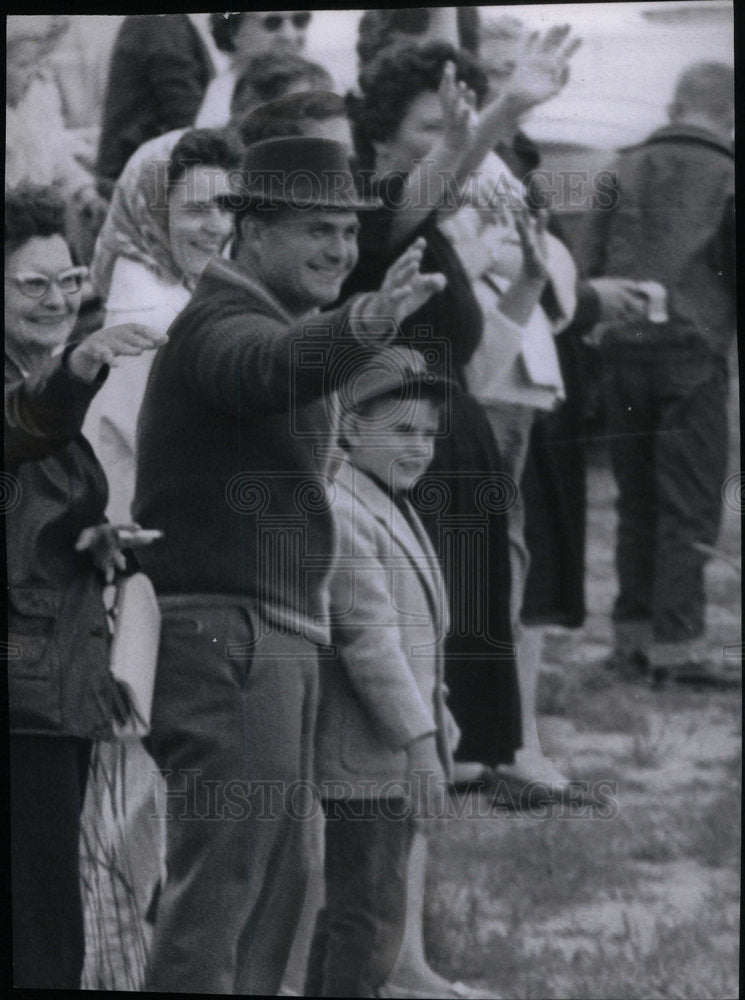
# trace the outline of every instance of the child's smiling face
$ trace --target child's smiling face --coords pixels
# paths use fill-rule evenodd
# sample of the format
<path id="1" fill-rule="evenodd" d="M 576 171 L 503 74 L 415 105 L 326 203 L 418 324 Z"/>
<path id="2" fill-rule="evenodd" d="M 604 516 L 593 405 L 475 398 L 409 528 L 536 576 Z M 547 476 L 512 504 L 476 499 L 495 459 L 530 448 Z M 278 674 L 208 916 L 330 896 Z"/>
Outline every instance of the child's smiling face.
<path id="1" fill-rule="evenodd" d="M 384 483 L 395 493 L 406 491 L 425 473 L 432 459 L 435 438 L 440 426 L 440 414 L 438 404 L 429 396 L 402 400 L 393 396 L 385 396 L 367 403 L 361 412 L 353 415 L 346 432 L 349 459 L 354 466 L 371 474 Z"/>

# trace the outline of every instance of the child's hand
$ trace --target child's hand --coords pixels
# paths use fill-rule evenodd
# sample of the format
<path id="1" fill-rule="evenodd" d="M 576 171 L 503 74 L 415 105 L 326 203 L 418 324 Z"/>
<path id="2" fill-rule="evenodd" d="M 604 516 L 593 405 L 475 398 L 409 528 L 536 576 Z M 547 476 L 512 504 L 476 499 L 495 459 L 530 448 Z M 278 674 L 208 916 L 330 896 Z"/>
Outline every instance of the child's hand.
<path id="1" fill-rule="evenodd" d="M 414 741 L 407 748 L 409 760 L 409 777 L 413 818 L 416 826 L 426 833 L 427 826 L 431 820 L 441 818 L 447 815 L 448 798 L 446 776 L 439 757 L 435 735 L 430 735 Z"/>

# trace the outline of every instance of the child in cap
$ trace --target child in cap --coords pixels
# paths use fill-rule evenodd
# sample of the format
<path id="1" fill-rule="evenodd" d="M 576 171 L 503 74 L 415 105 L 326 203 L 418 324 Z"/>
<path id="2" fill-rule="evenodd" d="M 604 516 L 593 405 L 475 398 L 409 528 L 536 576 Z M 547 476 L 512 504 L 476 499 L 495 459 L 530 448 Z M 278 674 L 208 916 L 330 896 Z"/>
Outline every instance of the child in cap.
<path id="1" fill-rule="evenodd" d="M 416 825 L 443 812 L 454 725 L 444 703 L 442 642 L 447 625 L 447 602 L 436 553 L 406 493 L 428 468 L 450 383 L 426 370 L 420 354 L 397 345 L 367 364 L 354 381 L 342 420 L 344 458 L 334 480 L 333 509 L 339 558 L 331 582 L 331 657 L 321 661 L 321 683 L 316 742 L 317 777 L 326 816 L 326 905 L 317 918 L 306 987 L 307 996 L 374 997 L 395 965 L 406 921 L 406 882 L 409 851 Z"/>

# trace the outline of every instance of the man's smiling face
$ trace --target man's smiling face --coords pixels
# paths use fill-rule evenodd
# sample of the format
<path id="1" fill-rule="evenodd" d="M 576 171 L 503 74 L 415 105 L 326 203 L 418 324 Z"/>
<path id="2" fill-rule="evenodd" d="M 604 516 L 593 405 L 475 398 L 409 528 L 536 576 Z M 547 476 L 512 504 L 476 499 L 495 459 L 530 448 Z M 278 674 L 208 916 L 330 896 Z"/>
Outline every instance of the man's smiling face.
<path id="1" fill-rule="evenodd" d="M 302 210 L 280 208 L 275 219 L 268 210 L 266 220 L 250 220 L 242 224 L 250 226 L 249 243 L 255 255 L 252 271 L 292 313 L 299 314 L 333 303 L 339 296 L 343 282 L 355 266 L 358 257 L 357 238 L 359 224 L 355 212 L 317 208 Z"/>

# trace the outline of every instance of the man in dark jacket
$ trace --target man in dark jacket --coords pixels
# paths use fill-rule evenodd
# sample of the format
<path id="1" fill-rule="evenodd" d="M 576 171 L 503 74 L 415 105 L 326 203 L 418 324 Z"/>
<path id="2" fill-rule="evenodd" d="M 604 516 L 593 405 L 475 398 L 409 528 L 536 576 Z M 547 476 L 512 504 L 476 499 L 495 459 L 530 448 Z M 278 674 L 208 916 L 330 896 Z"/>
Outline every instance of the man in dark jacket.
<path id="1" fill-rule="evenodd" d="M 357 210 L 370 206 L 356 197 L 344 147 L 328 139 L 282 138 L 253 144 L 244 155 L 245 192 L 237 199 L 235 260 L 209 263 L 190 303 L 171 327 L 171 344 L 156 359 L 140 417 L 135 509 L 166 534 L 142 562 L 161 596 L 163 627 L 152 720 L 151 752 L 168 779 L 168 878 L 162 894 L 147 979 L 149 990 L 276 995 L 305 894 L 308 814 L 301 782 L 311 777 L 319 646 L 327 645 L 327 581 L 334 550 L 333 527 L 325 491 L 331 487 L 329 446 L 334 438 L 335 412 L 329 397 L 354 375 L 354 359 L 386 345 L 397 323 L 443 286 L 441 275 L 420 275 L 421 244 L 410 249 L 389 270 L 380 291 L 353 298 L 336 310 L 317 315 L 314 310 L 335 301 L 357 258 Z"/>
<path id="2" fill-rule="evenodd" d="M 188 14 L 134 15 L 126 17 L 117 36 L 111 58 L 96 168 L 100 178 L 114 184 L 132 153 L 147 140 L 171 130 L 192 125 L 202 102 L 208 84 L 215 72 L 207 45 Z"/>
<path id="3" fill-rule="evenodd" d="M 616 650 L 609 664 L 623 671 L 652 669 L 659 680 L 669 675 L 703 684 L 728 683 L 722 671 L 705 661 L 701 645 L 705 620 L 704 555 L 699 547 L 715 544 L 721 517 L 721 493 L 727 462 L 727 356 L 735 330 L 734 230 L 734 159 L 731 139 L 734 122 L 734 79 L 732 69 L 720 63 L 698 63 L 688 68 L 679 79 L 669 113 L 670 124 L 652 133 L 644 142 L 622 151 L 615 165 L 618 183 L 612 208 L 593 212 L 588 231 L 591 273 L 658 282 L 667 294 L 645 321 L 606 323 L 601 331 L 607 428 L 618 491 L 619 524 L 616 557 L 620 588 L 613 612 Z"/>

